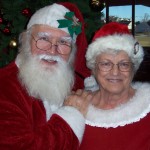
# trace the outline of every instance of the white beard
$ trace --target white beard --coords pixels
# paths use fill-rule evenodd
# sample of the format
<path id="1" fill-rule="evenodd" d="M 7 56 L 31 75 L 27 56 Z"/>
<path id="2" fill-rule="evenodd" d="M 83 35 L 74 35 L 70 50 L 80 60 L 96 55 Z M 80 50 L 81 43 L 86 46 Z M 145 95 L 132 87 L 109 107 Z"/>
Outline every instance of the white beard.
<path id="1" fill-rule="evenodd" d="M 28 59 L 25 57 L 21 56 L 20 58 L 25 58 L 21 60 L 19 60 L 19 78 L 22 84 L 27 90 L 29 94 L 29 95 L 42 100 L 43 101 L 47 100 L 50 105 L 55 105 L 60 106 L 63 104 L 64 100 L 64 99 L 70 92 L 72 88 L 74 81 L 74 75 L 72 70 L 70 66 L 65 62 L 61 59 L 59 58 L 58 64 L 52 67 L 51 66 L 47 67 L 40 63 L 40 60 L 42 56 L 34 56 L 28 55 Z M 49 58 L 49 57 L 47 54 L 45 59 L 53 59 L 53 55 Z M 57 59 L 54 58 L 56 61 Z"/>

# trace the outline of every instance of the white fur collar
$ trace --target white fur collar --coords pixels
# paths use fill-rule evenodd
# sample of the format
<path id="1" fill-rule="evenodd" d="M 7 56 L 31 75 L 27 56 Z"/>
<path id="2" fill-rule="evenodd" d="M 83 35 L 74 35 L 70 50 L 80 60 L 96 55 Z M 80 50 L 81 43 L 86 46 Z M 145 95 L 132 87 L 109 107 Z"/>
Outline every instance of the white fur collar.
<path id="1" fill-rule="evenodd" d="M 108 128 L 111 127 L 115 128 L 119 126 L 123 126 L 127 124 L 132 124 L 130 123 L 136 122 L 145 117 L 150 111 L 150 84 L 148 83 L 142 83 L 136 82 L 138 83 L 132 84 L 133 88 L 137 90 L 134 97 L 128 102 L 117 107 L 115 109 L 107 110 L 98 109 L 91 105 L 89 108 L 89 109 L 86 120 L 86 124 L 93 126 L 100 127 Z"/>

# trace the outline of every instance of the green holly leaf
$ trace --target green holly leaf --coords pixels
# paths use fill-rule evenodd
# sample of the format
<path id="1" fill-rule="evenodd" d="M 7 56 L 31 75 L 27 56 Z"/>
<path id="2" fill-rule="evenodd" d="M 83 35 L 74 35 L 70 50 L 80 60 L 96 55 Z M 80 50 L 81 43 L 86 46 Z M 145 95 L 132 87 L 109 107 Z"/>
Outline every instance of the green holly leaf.
<path id="1" fill-rule="evenodd" d="M 68 26 L 68 30 L 69 32 L 71 37 L 73 37 L 74 32 L 71 26 L 69 28 Z"/>
<path id="2" fill-rule="evenodd" d="M 69 27 L 72 23 L 72 21 L 70 20 L 58 20 L 59 25 L 58 28 L 62 28 Z"/>
<path id="3" fill-rule="evenodd" d="M 73 18 L 73 16 L 75 16 L 74 12 L 66 12 L 65 17 L 66 18 Z"/>
<path id="4" fill-rule="evenodd" d="M 76 35 L 80 34 L 82 30 L 81 29 L 81 22 L 80 25 L 75 27 L 75 30 L 74 30 L 76 34 Z"/>
<path id="5" fill-rule="evenodd" d="M 75 17 L 74 12 L 66 12 L 65 17 L 66 19 L 57 20 L 59 24 L 58 28 L 68 28 L 68 30 L 70 34 L 70 35 L 73 39 L 73 35 L 76 34 L 76 35 L 80 34 L 82 30 L 81 29 L 82 24 L 79 22 L 78 23 L 78 19 Z"/>

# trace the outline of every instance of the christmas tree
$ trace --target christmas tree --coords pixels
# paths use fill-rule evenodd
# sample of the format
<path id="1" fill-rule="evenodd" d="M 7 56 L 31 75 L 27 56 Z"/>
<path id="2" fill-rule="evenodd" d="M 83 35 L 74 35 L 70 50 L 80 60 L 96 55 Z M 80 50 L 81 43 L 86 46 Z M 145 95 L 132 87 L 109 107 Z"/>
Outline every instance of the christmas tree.
<path id="1" fill-rule="evenodd" d="M 26 26 L 27 23 L 33 13 L 40 8 L 51 4 L 55 2 L 64 2 L 61 0 L 11 0 L 1 0 L 0 3 L 0 67 L 2 67 L 14 60 L 17 53 L 18 47 L 18 38 L 20 33 L 24 30 L 25 30 Z M 105 7 L 104 3 L 99 1 L 100 0 L 85 0 L 81 1 L 73 0 L 68 0 L 68 2 L 72 2 L 72 3 L 76 4 L 81 11 L 83 15 L 85 22 L 85 29 L 87 38 L 89 42 L 93 34 L 101 25 L 101 17 L 102 15 L 101 10 Z"/>

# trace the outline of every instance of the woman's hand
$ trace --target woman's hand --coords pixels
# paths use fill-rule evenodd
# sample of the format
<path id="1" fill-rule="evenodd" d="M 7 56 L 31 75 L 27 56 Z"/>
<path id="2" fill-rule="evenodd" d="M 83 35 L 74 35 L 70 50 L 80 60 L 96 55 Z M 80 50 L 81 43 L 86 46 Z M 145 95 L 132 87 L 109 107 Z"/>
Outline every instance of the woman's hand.
<path id="1" fill-rule="evenodd" d="M 76 91 L 72 91 L 71 95 L 67 96 L 67 97 L 64 102 L 65 107 L 66 106 L 70 106 L 74 107 L 80 111 L 83 115 L 85 117 L 87 113 L 88 107 L 91 101 L 92 97 L 92 96 L 91 92 L 87 91 L 85 91 L 80 89 L 78 90 L 75 92 Z"/>

